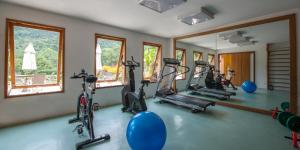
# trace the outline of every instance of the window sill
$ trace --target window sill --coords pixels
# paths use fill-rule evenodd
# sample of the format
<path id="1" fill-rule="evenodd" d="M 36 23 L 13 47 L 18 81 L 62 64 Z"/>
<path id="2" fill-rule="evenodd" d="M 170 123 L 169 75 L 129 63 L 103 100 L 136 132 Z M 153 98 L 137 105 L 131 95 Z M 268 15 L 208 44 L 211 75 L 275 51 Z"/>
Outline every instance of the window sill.
<path id="1" fill-rule="evenodd" d="M 176 81 L 185 80 L 187 79 L 185 78 L 181 79 L 176 79 Z"/>
<path id="2" fill-rule="evenodd" d="M 122 85 L 118 85 L 106 86 L 100 87 L 96 87 L 96 89 L 102 89 L 113 88 L 126 86 L 123 84 Z"/>
<path id="3" fill-rule="evenodd" d="M 157 83 L 158 83 L 158 81 L 152 82 L 154 81 L 148 83 L 152 84 Z"/>
<path id="4" fill-rule="evenodd" d="M 47 92 L 43 93 L 37 93 L 29 94 L 15 95 L 10 95 L 12 96 L 8 95 L 5 95 L 5 98 L 9 99 L 12 98 L 24 97 L 35 96 L 47 95 L 52 94 L 64 93 L 64 90 L 60 90 L 62 91 Z"/>

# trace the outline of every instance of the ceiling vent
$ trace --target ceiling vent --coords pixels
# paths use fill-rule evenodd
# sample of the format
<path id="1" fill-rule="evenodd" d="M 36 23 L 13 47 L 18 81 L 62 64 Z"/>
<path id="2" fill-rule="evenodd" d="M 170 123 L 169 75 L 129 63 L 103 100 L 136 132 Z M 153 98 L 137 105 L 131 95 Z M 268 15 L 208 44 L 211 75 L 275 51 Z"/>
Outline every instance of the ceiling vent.
<path id="1" fill-rule="evenodd" d="M 138 3 L 143 6 L 151 9 L 160 13 L 162 13 L 168 10 L 178 6 L 188 1 L 186 0 L 138 0 Z"/>
<path id="2" fill-rule="evenodd" d="M 203 7 L 201 7 L 201 10 L 196 12 L 191 13 L 178 17 L 178 21 L 179 20 L 184 23 L 189 25 L 193 25 L 203 22 L 213 19 L 214 19 L 214 13 L 209 11 L 207 8 Z"/>

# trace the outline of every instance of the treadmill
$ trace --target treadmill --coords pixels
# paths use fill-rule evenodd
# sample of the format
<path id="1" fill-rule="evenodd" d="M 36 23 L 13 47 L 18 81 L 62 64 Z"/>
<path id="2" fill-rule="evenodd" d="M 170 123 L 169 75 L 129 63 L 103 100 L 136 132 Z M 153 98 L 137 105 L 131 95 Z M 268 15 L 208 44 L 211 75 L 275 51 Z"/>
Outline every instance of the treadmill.
<path id="1" fill-rule="evenodd" d="M 191 72 L 190 77 L 187 83 L 186 89 L 192 92 L 190 93 L 193 94 L 197 94 L 205 96 L 213 97 L 222 100 L 230 100 L 230 96 L 235 96 L 236 94 L 236 92 L 232 92 L 224 90 L 211 88 L 208 88 L 201 85 L 205 85 L 204 81 L 207 74 L 207 71 L 209 67 L 210 67 L 208 63 L 204 61 L 195 61 L 195 63 Z M 197 67 L 202 69 L 198 72 L 196 72 Z M 192 84 L 192 80 L 196 80 L 196 82 Z M 195 76 L 196 74 L 196 78 Z"/>
<path id="2" fill-rule="evenodd" d="M 173 104 L 191 109 L 193 113 L 206 110 L 208 106 L 214 106 L 215 102 L 210 101 L 183 95 L 178 95 L 174 89 L 172 87 L 173 82 L 176 78 L 176 76 L 189 72 L 189 68 L 185 66 L 181 66 L 179 61 L 177 59 L 171 58 L 164 58 L 163 60 L 164 64 L 160 74 L 160 78 L 159 79 L 154 97 L 158 97 L 160 99 L 160 103 L 165 102 Z M 180 74 L 179 75 L 177 69 L 178 67 L 182 67 L 186 68 L 186 71 Z M 169 78 L 165 77 L 169 76 Z"/>

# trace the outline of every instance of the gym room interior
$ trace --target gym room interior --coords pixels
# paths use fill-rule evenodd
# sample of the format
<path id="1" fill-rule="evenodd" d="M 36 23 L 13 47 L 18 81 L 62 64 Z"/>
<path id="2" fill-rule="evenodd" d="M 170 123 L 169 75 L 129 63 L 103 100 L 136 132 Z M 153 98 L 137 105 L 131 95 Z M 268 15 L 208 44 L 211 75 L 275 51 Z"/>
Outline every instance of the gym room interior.
<path id="1" fill-rule="evenodd" d="M 298 58 L 300 58 L 300 0 L 128 0 L 4 0 L 0 1 L 0 150 L 72 150 L 76 149 L 97 150 L 215 150 L 219 149 L 230 150 L 287 150 L 300 149 L 299 84 L 298 80 L 300 72 Z"/>

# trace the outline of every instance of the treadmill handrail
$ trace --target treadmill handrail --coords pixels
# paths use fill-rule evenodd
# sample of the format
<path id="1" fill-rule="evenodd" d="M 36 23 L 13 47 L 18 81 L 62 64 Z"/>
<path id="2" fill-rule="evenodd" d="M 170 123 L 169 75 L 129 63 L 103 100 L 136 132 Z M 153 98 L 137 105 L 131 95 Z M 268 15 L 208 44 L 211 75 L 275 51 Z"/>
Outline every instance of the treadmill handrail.
<path id="1" fill-rule="evenodd" d="M 162 78 L 169 75 L 173 74 L 177 72 L 177 68 L 175 66 L 171 65 L 164 65 L 166 66 L 174 69 L 175 70 L 166 74 L 161 74 L 161 78 Z"/>
<path id="2" fill-rule="evenodd" d="M 179 74 L 175 75 L 178 76 L 184 74 L 190 71 L 190 68 L 187 66 L 179 65 L 179 67 L 181 67 L 186 68 L 185 72 L 183 72 Z"/>

